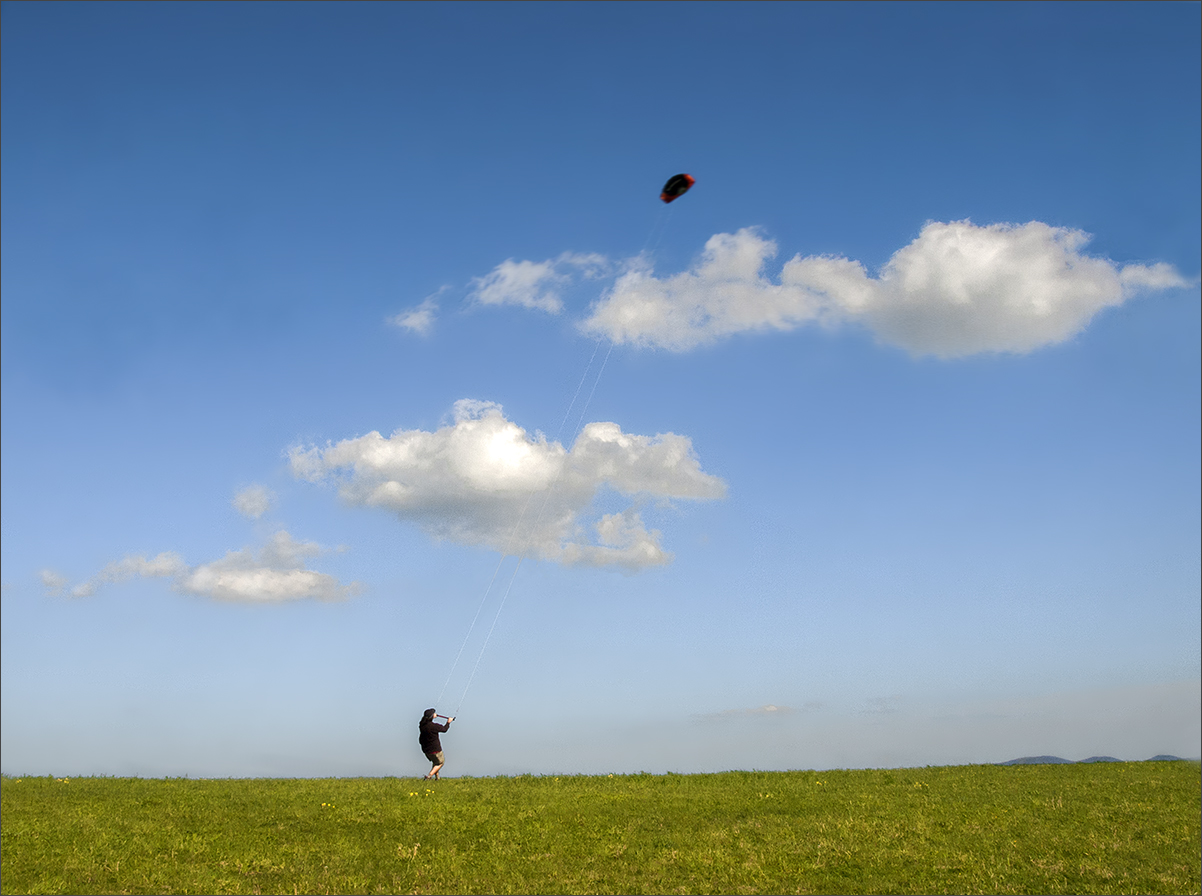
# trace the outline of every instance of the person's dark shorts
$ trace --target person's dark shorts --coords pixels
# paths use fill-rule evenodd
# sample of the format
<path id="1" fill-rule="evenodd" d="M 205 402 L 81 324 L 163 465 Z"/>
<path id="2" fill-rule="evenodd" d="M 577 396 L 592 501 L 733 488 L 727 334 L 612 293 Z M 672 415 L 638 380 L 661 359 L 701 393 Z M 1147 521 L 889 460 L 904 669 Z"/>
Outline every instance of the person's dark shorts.
<path id="1" fill-rule="evenodd" d="M 439 751 L 434 753 L 428 752 L 424 754 L 429 761 L 434 765 L 441 765 L 445 763 L 445 755 L 443 751 Z"/>

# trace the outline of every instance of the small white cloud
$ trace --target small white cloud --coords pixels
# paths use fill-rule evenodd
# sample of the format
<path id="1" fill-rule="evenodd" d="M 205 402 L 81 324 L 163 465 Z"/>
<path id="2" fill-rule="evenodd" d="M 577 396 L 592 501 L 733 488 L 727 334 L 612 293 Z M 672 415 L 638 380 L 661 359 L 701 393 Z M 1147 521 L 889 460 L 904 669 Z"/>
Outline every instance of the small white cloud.
<path id="1" fill-rule="evenodd" d="M 69 583 L 69 581 L 66 577 L 51 569 L 43 569 L 40 574 L 40 579 L 48 594 L 57 595 L 61 594 Z"/>
<path id="2" fill-rule="evenodd" d="M 726 484 L 703 471 L 688 438 L 671 433 L 647 436 L 624 433 L 616 423 L 587 424 L 570 450 L 539 435 L 533 436 L 505 417 L 499 404 L 464 399 L 454 405 L 454 422 L 435 431 L 398 430 L 386 438 L 375 432 L 322 448 L 296 448 L 290 453 L 294 476 L 313 482 L 331 478 L 339 483 L 341 497 L 351 505 L 383 508 L 416 523 L 433 536 L 513 554 L 528 554 L 562 563 L 638 569 L 671 561 L 660 545 L 660 533 L 646 529 L 634 504 L 619 513 L 602 515 L 590 526 L 586 521 L 602 489 L 640 500 L 647 498 L 701 500 L 723 497 Z"/>
<path id="3" fill-rule="evenodd" d="M 252 485 L 237 493 L 231 502 L 233 507 L 241 514 L 249 519 L 258 519 L 271 508 L 272 500 L 272 495 L 267 489 L 260 485 Z"/>
<path id="4" fill-rule="evenodd" d="M 608 259 L 603 255 L 595 253 L 576 253 L 564 252 L 556 260 L 557 264 L 570 266 L 579 269 L 581 275 L 586 279 L 596 279 L 606 275 L 609 271 L 611 265 Z"/>
<path id="5" fill-rule="evenodd" d="M 179 555 L 173 552 L 164 552 L 152 558 L 148 559 L 142 556 L 130 556 L 110 564 L 90 579 L 74 587 L 71 591 L 72 597 L 91 597 L 101 585 L 119 583 L 137 577 L 146 578 L 177 577 L 187 570 L 187 565 Z"/>
<path id="6" fill-rule="evenodd" d="M 1151 291 L 1189 286 L 1189 282 L 1172 266 L 1162 262 L 1148 266 L 1140 265 L 1129 265 L 1122 268 L 1119 275 L 1125 293 L 1129 295 L 1142 290 Z"/>
<path id="7" fill-rule="evenodd" d="M 927 224 L 913 242 L 896 252 L 876 277 L 870 276 L 862 263 L 847 258 L 799 255 L 784 264 L 776 281 L 765 274 L 765 265 L 777 252 L 776 244 L 751 228 L 710 238 L 698 263 L 687 271 L 659 279 L 646 264 L 632 266 L 594 306 L 583 328 L 620 342 L 684 352 L 738 333 L 794 329 L 809 322 L 861 323 L 882 340 L 916 354 L 950 358 L 985 352 L 1025 352 L 1067 340 L 1080 332 L 1099 311 L 1124 302 L 1136 293 L 1189 285 L 1171 265 L 1124 265 L 1082 254 L 1088 234 L 1037 222 L 980 226 L 960 221 Z"/>
<path id="8" fill-rule="evenodd" d="M 439 308 L 438 302 L 433 296 L 426 299 L 418 305 L 403 311 L 388 319 L 389 323 L 404 329 L 410 330 L 421 336 L 428 336 L 432 331 Z"/>
<path id="9" fill-rule="evenodd" d="M 317 543 L 295 541 L 288 532 L 280 530 L 257 554 L 249 548 L 230 552 L 219 560 L 190 568 L 179 555 L 171 552 L 162 553 L 149 560 L 141 556 L 132 556 L 108 565 L 100 573 L 70 591 L 74 597 L 92 596 L 100 586 L 139 578 L 172 578 L 174 590 L 220 600 L 263 603 L 302 599 L 341 600 L 358 592 L 359 585 L 341 586 L 334 577 L 306 569 L 306 558 L 315 557 L 325 552 Z"/>
<path id="10" fill-rule="evenodd" d="M 564 548 L 559 561 L 566 565 L 614 566 L 634 571 L 657 565 L 666 565 L 672 561 L 673 555 L 663 550 L 660 543 L 661 533 L 657 530 L 647 531 L 637 511 L 632 507 L 620 513 L 604 515 L 594 526 L 597 536 L 597 544 L 568 543 Z"/>
<path id="11" fill-rule="evenodd" d="M 556 288 L 567 280 L 564 276 L 556 273 L 553 262 L 547 261 L 539 263 L 509 259 L 499 264 L 488 276 L 473 279 L 470 298 L 483 305 L 512 305 L 541 310 L 554 314 L 559 312 L 563 305 Z"/>
<path id="12" fill-rule="evenodd" d="M 482 305 L 515 305 L 556 314 L 562 310 L 563 304 L 559 291 L 573 280 L 573 269 L 586 279 L 594 279 L 604 274 L 608 268 L 608 260 L 602 255 L 565 252 L 556 258 L 541 262 L 505 260 L 486 276 L 472 279 L 469 299 Z"/>

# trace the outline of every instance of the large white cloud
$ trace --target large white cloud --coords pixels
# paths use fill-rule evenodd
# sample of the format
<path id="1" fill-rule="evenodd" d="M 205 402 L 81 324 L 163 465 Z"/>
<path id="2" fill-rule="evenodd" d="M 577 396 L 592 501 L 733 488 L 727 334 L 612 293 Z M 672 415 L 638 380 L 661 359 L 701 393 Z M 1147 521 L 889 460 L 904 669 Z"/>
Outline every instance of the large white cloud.
<path id="1" fill-rule="evenodd" d="M 927 224 L 913 242 L 896 252 L 875 278 L 859 262 L 840 257 L 799 255 L 786 262 L 775 280 L 764 273 L 766 263 L 777 254 L 777 245 L 752 228 L 711 237 L 698 263 L 689 270 L 660 279 L 647 265 L 631 267 L 594 306 L 583 328 L 620 342 L 684 352 L 740 332 L 790 330 L 811 321 L 862 323 L 881 340 L 917 354 L 949 358 L 984 352 L 1025 352 L 1072 338 L 1101 310 L 1121 303 L 1138 292 L 1186 285 L 1185 279 L 1169 265 L 1122 265 L 1080 252 L 1090 238 L 1082 232 L 1036 222 L 982 226 L 963 221 Z"/>
<path id="2" fill-rule="evenodd" d="M 632 569 L 668 563 L 672 556 L 661 547 L 659 532 L 646 529 L 637 509 L 646 499 L 714 499 L 725 495 L 725 484 L 717 477 L 704 473 L 687 437 L 670 433 L 648 436 L 624 433 L 617 424 L 600 422 L 586 425 L 570 449 L 539 435 L 534 437 L 505 417 L 499 404 L 462 399 L 455 405 L 453 423 L 434 431 L 398 430 L 386 438 L 375 432 L 322 448 L 294 449 L 290 455 L 294 475 L 310 481 L 336 479 L 342 496 L 349 504 L 384 508 L 416 523 L 434 536 L 465 544 L 485 546 L 509 554 L 526 554 L 566 564 L 611 565 Z M 619 513 L 600 514 L 595 501 L 602 492 L 624 495 L 631 504 Z"/>
<path id="3" fill-rule="evenodd" d="M 295 541 L 288 532 L 280 530 L 257 554 L 249 548 L 227 553 L 225 557 L 207 564 L 190 566 L 175 552 L 165 552 L 149 559 L 142 556 L 131 556 L 110 564 L 90 579 L 70 589 L 74 597 L 89 597 L 102 585 L 127 581 L 133 578 L 171 578 L 175 589 L 181 592 L 220 600 L 269 603 L 308 598 L 324 600 L 341 600 L 357 592 L 358 584 L 343 586 L 333 576 L 306 569 L 306 559 L 324 553 L 317 543 Z"/>

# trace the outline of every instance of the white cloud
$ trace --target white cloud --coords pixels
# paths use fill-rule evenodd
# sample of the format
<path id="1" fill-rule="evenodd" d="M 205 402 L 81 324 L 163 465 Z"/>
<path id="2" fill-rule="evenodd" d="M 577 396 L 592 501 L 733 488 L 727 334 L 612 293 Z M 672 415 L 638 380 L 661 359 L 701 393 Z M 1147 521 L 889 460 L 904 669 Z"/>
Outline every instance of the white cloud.
<path id="1" fill-rule="evenodd" d="M 828 256 L 795 257 L 784 264 L 776 281 L 764 274 L 765 265 L 777 252 L 776 244 L 751 228 L 709 238 L 698 263 L 688 271 L 658 279 L 645 264 L 626 271 L 594 307 L 583 328 L 622 343 L 686 351 L 743 331 L 792 330 L 808 322 L 863 323 L 881 340 L 917 354 L 949 358 L 984 352 L 1025 352 L 1074 337 L 1102 309 L 1122 303 L 1138 292 L 1188 285 L 1169 264 L 1120 266 L 1106 259 L 1081 254 L 1089 235 L 1039 222 L 982 226 L 961 222 L 927 224 L 913 242 L 895 253 L 875 278 L 858 261 Z"/>
<path id="2" fill-rule="evenodd" d="M 609 260 L 603 255 L 596 253 L 576 253 L 564 252 L 556 260 L 559 265 L 567 265 L 576 268 L 585 279 L 597 279 L 605 275 L 611 267 Z"/>
<path id="3" fill-rule="evenodd" d="M 421 336 L 428 336 L 432 330 L 434 325 L 439 306 L 433 295 L 418 305 L 405 310 L 390 318 L 390 323 L 403 329 L 409 329 Z"/>
<path id="4" fill-rule="evenodd" d="M 631 570 L 665 564 L 671 561 L 672 555 L 662 549 L 660 542 L 662 533 L 657 530 L 647 531 L 637 511 L 632 507 L 620 513 L 603 515 L 593 527 L 597 538 L 597 544 L 568 543 L 563 546 L 559 561 L 566 565 L 615 566 Z"/>
<path id="5" fill-rule="evenodd" d="M 1119 274 L 1124 290 L 1131 293 L 1145 290 L 1150 291 L 1187 286 L 1189 282 L 1170 265 L 1162 262 L 1150 266 L 1136 265 L 1124 266 Z"/>
<path id="6" fill-rule="evenodd" d="M 472 279 L 469 299 L 484 305 L 514 305 L 558 314 L 564 305 L 558 291 L 572 281 L 574 271 L 587 279 L 594 279 L 607 269 L 608 263 L 604 256 L 592 254 L 565 253 L 556 258 L 541 262 L 506 260 L 484 277 Z"/>
<path id="7" fill-rule="evenodd" d="M 306 558 L 320 555 L 324 551 L 314 542 L 296 542 L 286 531 L 279 531 L 257 556 L 249 549 L 230 552 L 221 560 L 191 568 L 177 579 L 176 586 L 180 591 L 221 600 L 255 602 L 276 602 L 307 598 L 326 600 L 340 600 L 357 592 L 357 585 L 341 586 L 334 577 L 304 568 Z"/>
<path id="8" fill-rule="evenodd" d="M 342 498 L 352 505 L 381 507 L 416 523 L 433 536 L 513 554 L 527 554 L 562 563 L 638 569 L 672 560 L 660 543 L 660 532 L 646 530 L 636 505 L 647 498 L 704 500 L 723 497 L 726 485 L 718 478 L 704 473 L 687 437 L 670 433 L 648 436 L 624 433 L 617 424 L 600 422 L 586 425 L 570 450 L 539 435 L 534 437 L 505 417 L 499 404 L 462 399 L 454 407 L 454 422 L 435 431 L 398 430 L 386 438 L 375 432 L 322 448 L 292 449 L 293 475 L 311 481 L 336 478 Z M 585 521 L 602 490 L 618 493 L 636 501 L 619 513 L 601 515 L 590 527 Z"/>
<path id="9" fill-rule="evenodd" d="M 69 583 L 69 581 L 66 577 L 51 569 L 43 569 L 40 573 L 40 578 L 44 586 L 49 594 L 56 595 L 61 594 Z"/>
<path id="10" fill-rule="evenodd" d="M 71 591 L 73 597 L 87 597 L 93 595 L 101 585 L 119 583 L 137 577 L 145 578 L 176 577 L 187 571 L 187 565 L 179 555 L 173 552 L 164 552 L 150 559 L 140 556 L 130 556 L 110 564 L 90 579 L 74 587 Z"/>
<path id="11" fill-rule="evenodd" d="M 280 530 L 257 554 L 248 548 L 230 552 L 218 561 L 191 567 L 175 552 L 164 552 L 149 560 L 141 556 L 131 556 L 110 564 L 94 577 L 74 587 L 70 593 L 76 597 L 92 596 L 100 586 L 140 578 L 171 578 L 176 591 L 220 600 L 267 603 L 308 598 L 327 600 L 339 600 L 358 592 L 358 585 L 341 586 L 334 577 L 305 568 L 306 558 L 318 556 L 325 551 L 316 543 L 295 541 L 288 532 Z"/>
<path id="12" fill-rule="evenodd" d="M 249 519 L 258 519 L 269 509 L 272 503 L 272 495 L 267 489 L 260 485 L 252 485 L 237 493 L 231 502 L 233 507 L 241 514 Z"/>
<path id="13" fill-rule="evenodd" d="M 773 283 L 761 274 L 765 262 L 776 254 L 776 244 L 760 236 L 754 229 L 744 229 L 735 234 L 717 234 L 708 240 L 701 258 L 693 269 L 660 280 L 647 265 L 638 263 L 618 278 L 612 290 L 593 308 L 593 314 L 583 325 L 595 333 L 607 335 L 616 342 L 684 351 L 741 331 L 771 329 L 791 329 L 817 316 L 822 309 L 815 298 L 802 289 Z"/>

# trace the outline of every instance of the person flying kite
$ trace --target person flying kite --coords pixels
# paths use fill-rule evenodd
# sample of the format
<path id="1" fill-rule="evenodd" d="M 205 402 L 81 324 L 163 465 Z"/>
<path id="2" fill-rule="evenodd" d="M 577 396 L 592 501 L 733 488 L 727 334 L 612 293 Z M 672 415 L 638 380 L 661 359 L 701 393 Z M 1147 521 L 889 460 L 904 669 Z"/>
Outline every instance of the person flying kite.
<path id="1" fill-rule="evenodd" d="M 425 780 L 433 779 L 438 780 L 440 772 L 445 762 L 445 756 L 440 741 L 440 733 L 444 733 L 449 730 L 449 726 L 455 717 L 441 716 L 437 714 L 434 708 L 430 708 L 425 711 L 419 724 L 419 744 L 426 757 L 432 764 L 431 771 L 424 776 Z M 446 724 L 440 724 L 434 720 L 438 718 L 446 719 Z"/>

